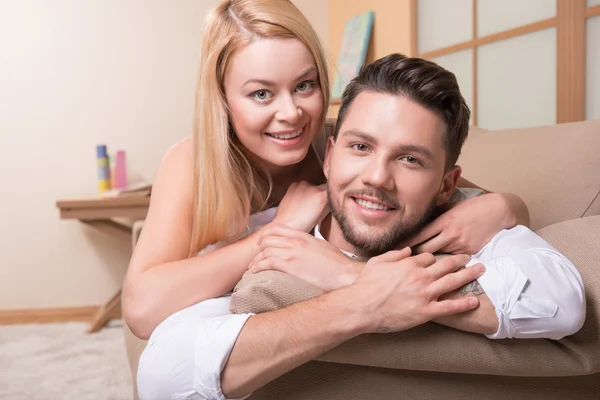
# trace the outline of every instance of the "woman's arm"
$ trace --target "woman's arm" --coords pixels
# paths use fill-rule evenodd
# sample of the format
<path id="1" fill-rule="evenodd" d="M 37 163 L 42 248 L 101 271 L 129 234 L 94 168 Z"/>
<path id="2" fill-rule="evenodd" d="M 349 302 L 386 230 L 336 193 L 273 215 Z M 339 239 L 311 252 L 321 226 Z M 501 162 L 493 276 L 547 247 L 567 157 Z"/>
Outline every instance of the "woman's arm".
<path id="1" fill-rule="evenodd" d="M 495 194 L 504 201 L 506 206 L 506 214 L 508 225 L 514 226 L 519 225 L 523 225 L 529 227 L 530 219 L 528 209 L 524 201 L 517 195 L 509 193 L 497 193 Z M 482 190 L 485 194 L 489 194 L 493 193 L 469 181 L 461 176 L 457 186 L 459 188 L 473 188 Z"/>
<path id="2" fill-rule="evenodd" d="M 193 203 L 193 169 L 192 142 L 191 138 L 186 138 L 174 146 L 166 155 L 159 166 L 153 186 L 151 202 L 143 230 L 135 249 L 124 283 L 123 312 L 125 320 L 135 335 L 144 339 L 148 338 L 154 328 L 168 316 L 182 309 L 207 299 L 220 296 L 231 290 L 241 277 L 250 261 L 258 252 L 256 241 L 258 232 L 216 251 L 196 257 L 188 258 L 191 240 Z"/>
<path id="3" fill-rule="evenodd" d="M 307 231 L 314 226 L 326 207 L 326 195 L 323 187 L 312 187 L 305 183 L 292 183 L 278 209 L 275 220 L 257 231 L 235 242 L 213 251 L 194 257 L 188 258 L 191 239 L 194 198 L 192 140 L 186 137 L 169 151 L 159 166 L 153 186 L 151 202 L 142 233 L 133 254 L 124 284 L 123 310 L 124 318 L 134 334 L 143 339 L 148 338 L 157 325 L 171 314 L 204 300 L 221 296 L 232 290 L 247 269 L 248 264 L 260 251 L 257 241 L 265 228 L 274 224 L 285 224 L 293 228 Z"/>

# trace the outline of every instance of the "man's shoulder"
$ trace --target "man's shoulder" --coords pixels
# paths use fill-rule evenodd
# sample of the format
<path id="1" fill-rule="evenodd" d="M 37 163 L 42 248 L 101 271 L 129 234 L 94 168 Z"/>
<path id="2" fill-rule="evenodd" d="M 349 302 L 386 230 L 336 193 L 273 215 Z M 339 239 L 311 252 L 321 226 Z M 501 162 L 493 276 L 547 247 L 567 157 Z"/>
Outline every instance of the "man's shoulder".
<path id="1" fill-rule="evenodd" d="M 470 198 L 476 197 L 485 193 L 483 190 L 475 188 L 461 188 L 457 187 L 452 194 L 451 198 L 448 201 L 452 203 L 469 199 Z"/>
<path id="2" fill-rule="evenodd" d="M 510 229 L 505 229 L 496 234 L 489 243 L 480 250 L 475 256 L 479 257 L 484 256 L 496 258 L 495 257 L 509 256 L 518 253 L 540 249 L 556 251 L 553 246 L 529 228 L 523 225 L 518 225 Z"/>

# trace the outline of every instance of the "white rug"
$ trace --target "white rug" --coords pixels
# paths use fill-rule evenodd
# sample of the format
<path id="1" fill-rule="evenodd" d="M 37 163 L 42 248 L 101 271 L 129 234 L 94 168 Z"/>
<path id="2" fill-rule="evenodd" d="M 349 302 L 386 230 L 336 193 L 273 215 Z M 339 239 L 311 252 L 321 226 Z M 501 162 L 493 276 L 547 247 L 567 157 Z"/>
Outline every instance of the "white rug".
<path id="1" fill-rule="evenodd" d="M 132 384 L 124 344 L 121 320 L 115 320 L 97 333 L 87 334 L 88 324 L 82 323 L 42 324 L 0 326 L 0 399 L 79 400 L 95 399 L 110 400 L 124 400 L 132 398 Z"/>

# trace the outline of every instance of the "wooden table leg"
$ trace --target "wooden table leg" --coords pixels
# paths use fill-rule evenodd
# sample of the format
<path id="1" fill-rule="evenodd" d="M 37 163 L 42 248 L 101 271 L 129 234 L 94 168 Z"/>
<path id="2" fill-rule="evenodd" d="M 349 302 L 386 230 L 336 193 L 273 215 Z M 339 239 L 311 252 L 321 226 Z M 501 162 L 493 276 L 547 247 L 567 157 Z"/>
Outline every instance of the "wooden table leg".
<path id="1" fill-rule="evenodd" d="M 101 306 L 92 319 L 90 327 L 87 333 L 91 333 L 99 331 L 108 321 L 115 312 L 115 311 L 119 309 L 121 304 L 121 295 L 122 291 L 120 289 L 108 302 Z"/>
<path id="2" fill-rule="evenodd" d="M 101 306 L 92 319 L 88 333 L 98 332 L 109 320 L 116 317 L 116 315 L 120 316 L 121 298 L 122 289 L 119 290 L 108 302 Z M 131 242 L 132 235 L 131 228 L 111 220 L 82 220 L 82 222 L 114 237 Z"/>

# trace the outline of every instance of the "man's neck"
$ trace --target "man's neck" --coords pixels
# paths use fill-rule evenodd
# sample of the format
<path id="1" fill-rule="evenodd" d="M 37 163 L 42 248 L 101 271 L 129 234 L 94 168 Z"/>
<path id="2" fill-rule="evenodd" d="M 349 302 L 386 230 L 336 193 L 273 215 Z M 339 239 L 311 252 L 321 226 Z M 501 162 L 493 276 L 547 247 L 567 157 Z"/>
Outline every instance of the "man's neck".
<path id="1" fill-rule="evenodd" d="M 337 222 L 332 216 L 330 212 L 323 220 L 319 225 L 319 231 L 323 238 L 330 243 L 339 249 L 345 252 L 350 253 L 361 258 L 365 257 L 365 255 L 361 253 L 361 251 L 349 243 L 344 239 L 342 231 Z"/>

